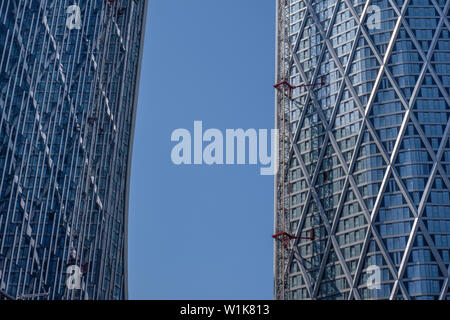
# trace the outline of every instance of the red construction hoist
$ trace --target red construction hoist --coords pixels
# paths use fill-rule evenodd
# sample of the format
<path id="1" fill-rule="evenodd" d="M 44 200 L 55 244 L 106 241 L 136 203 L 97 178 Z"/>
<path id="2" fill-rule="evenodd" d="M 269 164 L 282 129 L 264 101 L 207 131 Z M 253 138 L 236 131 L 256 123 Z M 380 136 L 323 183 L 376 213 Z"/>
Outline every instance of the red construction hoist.
<path id="1" fill-rule="evenodd" d="M 321 82 L 319 83 L 315 83 L 298 85 L 294 86 L 290 84 L 287 80 L 284 80 L 273 85 L 274 88 L 278 90 L 280 90 L 281 87 L 287 87 L 290 93 L 288 97 L 288 98 L 292 100 L 291 94 L 293 89 L 304 87 L 320 86 L 324 86 L 326 83 L 326 77 L 324 76 L 321 77 Z"/>
<path id="2" fill-rule="evenodd" d="M 296 85 L 297 86 L 292 85 L 286 80 L 280 81 L 272 86 L 287 97 L 290 101 L 294 103 L 299 104 L 299 102 L 295 101 L 292 97 L 292 90 L 303 87 L 322 86 L 326 85 L 326 77 L 322 75 L 320 83 L 315 83 Z M 314 231 L 312 228 L 310 237 L 298 237 L 290 234 L 284 231 L 282 231 L 272 236 L 273 238 L 282 242 L 284 248 L 287 248 L 290 240 L 295 239 L 305 239 L 313 241 L 315 236 Z M 288 183 L 288 194 L 292 193 L 292 184 Z M 287 170 L 285 170 L 285 174 L 280 178 L 284 180 L 287 178 Z M 280 137 L 280 141 L 285 142 L 286 141 L 285 137 Z M 290 145 L 290 136 L 287 140 Z M 285 163 L 284 166 L 288 165 L 290 164 Z"/>
<path id="3" fill-rule="evenodd" d="M 314 229 L 311 229 L 310 232 L 310 236 L 308 237 L 298 237 L 293 235 L 286 232 L 282 232 L 272 235 L 272 239 L 273 238 L 281 242 L 282 242 L 284 248 L 287 248 L 289 245 L 290 240 L 297 239 L 304 239 L 313 241 L 315 240 L 315 236 Z"/>
<path id="4" fill-rule="evenodd" d="M 290 114 L 293 104 L 299 109 L 307 107 L 292 97 L 293 90 L 297 88 L 322 86 L 326 85 L 326 77 L 322 76 L 320 82 L 295 85 L 290 84 L 285 78 L 272 86 L 279 92 L 277 99 L 277 126 L 279 130 L 279 169 L 277 177 L 277 209 L 276 228 L 279 232 L 271 236 L 282 244 L 277 249 L 277 261 L 276 281 L 278 282 L 276 296 L 277 299 L 284 299 L 288 289 L 288 265 L 291 252 L 294 248 L 290 246 L 291 240 L 306 240 L 315 241 L 314 227 L 309 232 L 309 236 L 298 236 L 288 233 L 290 222 L 289 214 L 290 210 L 290 196 L 292 193 L 292 185 L 289 180 L 290 155 L 293 142 Z"/>

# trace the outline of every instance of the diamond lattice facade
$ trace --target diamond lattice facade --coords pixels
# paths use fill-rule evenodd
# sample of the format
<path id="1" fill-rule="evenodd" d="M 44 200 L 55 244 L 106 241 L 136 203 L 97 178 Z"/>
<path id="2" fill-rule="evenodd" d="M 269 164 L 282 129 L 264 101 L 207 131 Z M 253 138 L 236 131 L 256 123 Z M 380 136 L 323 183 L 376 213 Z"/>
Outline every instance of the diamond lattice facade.
<path id="1" fill-rule="evenodd" d="M 277 126 L 280 130 L 280 166 L 275 182 L 275 232 L 288 232 L 292 237 L 285 242 L 275 241 L 275 299 L 448 299 L 450 232 L 450 144 L 449 139 L 450 121 L 450 0 L 277 0 L 277 81 L 290 83 L 277 91 Z"/>
<path id="2" fill-rule="evenodd" d="M 147 1 L 137 0 L 58 1 L 54 0 L 0 0 L 0 298 L 47 299 L 127 299 L 127 225 L 129 180 L 140 65 L 147 7 Z"/>

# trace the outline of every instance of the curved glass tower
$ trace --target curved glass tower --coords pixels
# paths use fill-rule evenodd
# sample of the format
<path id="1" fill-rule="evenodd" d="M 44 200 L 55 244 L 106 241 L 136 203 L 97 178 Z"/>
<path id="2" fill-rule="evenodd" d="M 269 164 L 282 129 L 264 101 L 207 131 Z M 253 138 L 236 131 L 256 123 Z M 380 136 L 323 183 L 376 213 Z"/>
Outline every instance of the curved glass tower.
<path id="1" fill-rule="evenodd" d="M 277 0 L 277 82 L 286 84 L 278 86 L 276 110 L 277 126 L 280 130 L 280 166 L 275 181 L 275 231 L 288 233 L 287 241 L 275 241 L 275 299 L 448 299 L 450 232 L 450 121 L 450 0 Z"/>
<path id="2" fill-rule="evenodd" d="M 23 299 L 127 299 L 127 224 L 129 179 L 140 67 L 144 35 L 147 0 L 111 0 L 99 1 L 77 0 L 0 0 L 0 298 Z"/>

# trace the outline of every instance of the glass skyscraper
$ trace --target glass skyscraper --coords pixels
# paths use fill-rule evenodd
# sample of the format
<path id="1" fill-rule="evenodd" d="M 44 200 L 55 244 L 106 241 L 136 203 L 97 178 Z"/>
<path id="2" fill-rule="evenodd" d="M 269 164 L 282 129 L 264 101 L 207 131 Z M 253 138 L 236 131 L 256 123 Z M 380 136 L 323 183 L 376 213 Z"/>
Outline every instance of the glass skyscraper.
<path id="1" fill-rule="evenodd" d="M 277 86 L 276 121 L 280 134 L 279 170 L 275 180 L 275 232 L 286 233 L 275 242 L 275 299 L 386 299 L 397 300 L 448 299 L 450 235 L 450 121 L 450 0 L 277 0 Z"/>
<path id="2" fill-rule="evenodd" d="M 0 298 L 23 299 L 127 299 L 127 234 L 128 196 L 131 156 L 147 5 L 147 0 L 0 0 Z"/>

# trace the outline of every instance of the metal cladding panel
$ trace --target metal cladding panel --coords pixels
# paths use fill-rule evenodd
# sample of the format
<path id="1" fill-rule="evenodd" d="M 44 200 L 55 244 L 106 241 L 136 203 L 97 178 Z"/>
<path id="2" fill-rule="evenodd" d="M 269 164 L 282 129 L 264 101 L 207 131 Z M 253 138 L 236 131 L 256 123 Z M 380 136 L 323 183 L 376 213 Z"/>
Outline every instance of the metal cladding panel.
<path id="1" fill-rule="evenodd" d="M 75 1 L 37 0 L 0 0 L 0 297 L 27 299 L 127 299 L 127 235 L 129 178 L 131 153 L 147 2 L 142 0 Z"/>
<path id="2" fill-rule="evenodd" d="M 275 182 L 275 232 L 288 232 L 292 236 L 287 242 L 275 241 L 275 299 L 448 299 L 450 232 L 450 141 L 450 42 L 449 1 L 439 0 L 301 0 L 277 0 L 277 83 L 288 81 L 290 87 L 277 90 L 276 116 L 280 137 L 280 167 Z M 320 83 L 324 84 L 294 88 L 303 84 Z M 314 233 L 314 240 L 306 238 Z"/>

